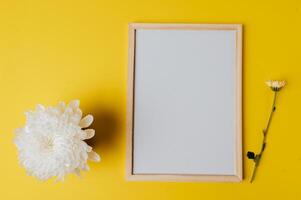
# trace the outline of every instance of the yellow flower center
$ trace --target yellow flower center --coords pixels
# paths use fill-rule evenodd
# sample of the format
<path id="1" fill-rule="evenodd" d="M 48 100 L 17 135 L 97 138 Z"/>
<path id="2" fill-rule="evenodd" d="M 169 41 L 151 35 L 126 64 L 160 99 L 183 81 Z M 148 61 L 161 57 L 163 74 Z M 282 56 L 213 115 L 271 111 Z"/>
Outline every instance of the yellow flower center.
<path id="1" fill-rule="evenodd" d="M 48 151 L 53 149 L 54 143 L 53 139 L 49 137 L 44 137 L 42 141 L 42 147 L 43 149 Z"/>

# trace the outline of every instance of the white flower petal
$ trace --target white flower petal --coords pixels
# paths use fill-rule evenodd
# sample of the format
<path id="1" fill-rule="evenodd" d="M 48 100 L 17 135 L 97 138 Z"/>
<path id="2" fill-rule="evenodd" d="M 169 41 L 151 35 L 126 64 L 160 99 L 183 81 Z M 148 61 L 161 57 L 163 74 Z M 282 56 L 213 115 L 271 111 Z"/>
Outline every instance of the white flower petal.
<path id="1" fill-rule="evenodd" d="M 93 116 L 92 115 L 88 115 L 86 116 L 80 121 L 79 125 L 81 128 L 85 128 L 91 125 L 93 121 Z"/>
<path id="2" fill-rule="evenodd" d="M 87 132 L 86 133 L 86 135 L 84 139 L 92 139 L 90 138 L 94 137 L 95 133 L 95 130 L 93 129 L 87 129 L 83 131 Z"/>
<path id="3" fill-rule="evenodd" d="M 64 176 L 61 174 L 57 176 L 56 181 L 56 182 L 60 182 L 58 181 L 63 182 L 64 180 Z M 44 178 L 44 180 L 45 180 L 45 179 Z"/>
<path id="4" fill-rule="evenodd" d="M 87 165 L 86 165 L 81 169 L 85 171 L 89 171 L 90 169 L 91 168 Z"/>
<path id="5" fill-rule="evenodd" d="M 61 111 L 59 112 L 63 112 L 64 111 L 66 106 L 65 102 L 59 102 L 57 108 Z"/>
<path id="6" fill-rule="evenodd" d="M 100 157 L 96 152 L 92 151 L 88 152 L 88 158 L 93 161 L 95 162 L 99 162 L 100 161 Z"/>
<path id="7" fill-rule="evenodd" d="M 87 152 L 91 152 L 92 151 L 92 147 L 88 145 L 87 146 L 86 152 L 87 150 Z"/>
<path id="8" fill-rule="evenodd" d="M 76 124 L 77 126 L 80 122 L 82 117 L 82 113 L 80 109 L 76 109 L 76 110 L 70 117 L 70 122 Z"/>
<path id="9" fill-rule="evenodd" d="M 68 105 L 69 107 L 70 105 L 70 107 L 75 109 L 79 107 L 80 103 L 80 101 L 78 100 L 72 100 Z"/>
<path id="10" fill-rule="evenodd" d="M 74 171 L 75 174 L 79 177 L 81 177 L 80 169 L 76 168 Z"/>
<path id="11" fill-rule="evenodd" d="M 273 81 L 269 80 L 267 81 L 266 82 L 266 83 L 268 87 L 272 87 L 272 82 Z"/>
<path id="12" fill-rule="evenodd" d="M 39 104 L 36 106 L 36 110 L 39 111 L 44 111 L 45 109 L 45 107 L 43 105 Z"/>

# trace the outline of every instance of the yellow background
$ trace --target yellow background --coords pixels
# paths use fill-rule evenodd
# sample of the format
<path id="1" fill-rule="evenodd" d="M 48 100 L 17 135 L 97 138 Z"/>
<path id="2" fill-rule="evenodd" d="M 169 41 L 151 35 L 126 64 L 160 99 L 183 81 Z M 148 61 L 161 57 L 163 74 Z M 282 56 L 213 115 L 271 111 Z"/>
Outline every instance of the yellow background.
<path id="1" fill-rule="evenodd" d="M 146 200 L 161 199 L 221 199 L 225 200 L 272 199 L 301 199 L 300 182 L 301 178 L 300 111 L 301 86 L 300 82 L 301 64 L 300 48 L 301 44 L 301 5 L 299 0 L 278 1 L 274 0 L 247 1 L 239 0 L 89 0 L 84 1 L 74 0 L 1 0 L 0 5 L 0 123 L 0 200 L 38 200 L 128 199 Z M 261 131 L 266 122 L 272 99 L 272 92 L 265 86 L 264 81 L 273 78 L 287 79 L 288 85 L 279 95 L 278 107 L 270 131 L 267 148 L 254 183 L 250 184 L 247 180 L 250 177 L 252 162 L 244 158 L 245 180 L 241 183 L 170 183 L 148 182 L 126 182 L 124 178 L 125 160 L 125 115 L 127 52 L 127 26 L 128 22 L 175 22 L 198 23 L 242 23 L 244 27 L 243 105 L 244 117 L 244 154 L 249 150 L 258 150 L 261 140 Z M 40 182 L 26 175 L 25 170 L 18 165 L 16 148 L 13 143 L 14 129 L 23 125 L 25 121 L 24 111 L 34 108 L 36 104 L 55 105 L 59 100 L 67 101 L 80 98 L 83 112 L 95 114 L 96 138 L 91 142 L 102 157 L 102 162 L 96 164 L 90 163 L 91 171 L 84 173 L 82 179 L 70 174 L 63 183 L 56 183 L 52 180 L 45 182 Z"/>

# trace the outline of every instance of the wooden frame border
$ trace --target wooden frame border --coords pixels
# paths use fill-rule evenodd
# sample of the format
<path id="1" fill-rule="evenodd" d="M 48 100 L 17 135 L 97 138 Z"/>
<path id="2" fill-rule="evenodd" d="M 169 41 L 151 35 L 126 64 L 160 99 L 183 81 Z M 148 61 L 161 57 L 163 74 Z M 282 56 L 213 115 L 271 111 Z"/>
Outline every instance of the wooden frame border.
<path id="1" fill-rule="evenodd" d="M 243 179 L 242 156 L 242 25 L 240 24 L 164 24 L 142 23 L 129 23 L 129 30 L 128 69 L 127 92 L 127 102 L 126 125 L 126 179 L 132 181 L 167 181 L 178 182 L 182 181 L 189 182 L 201 181 L 212 182 L 212 181 L 219 182 L 239 182 Z M 165 174 L 167 175 L 157 174 L 133 174 L 133 128 L 134 106 L 134 86 L 135 76 L 134 78 L 135 70 L 135 34 L 137 29 L 185 30 L 236 30 L 236 45 L 237 49 L 236 56 L 237 54 L 236 63 L 236 175 L 179 175 Z"/>

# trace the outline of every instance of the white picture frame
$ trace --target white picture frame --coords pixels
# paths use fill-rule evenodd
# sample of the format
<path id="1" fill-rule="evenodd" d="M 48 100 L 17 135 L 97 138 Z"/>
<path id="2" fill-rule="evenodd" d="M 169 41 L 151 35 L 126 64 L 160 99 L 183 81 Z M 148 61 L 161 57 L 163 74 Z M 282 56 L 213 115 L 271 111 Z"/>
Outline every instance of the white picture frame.
<path id="1" fill-rule="evenodd" d="M 239 182 L 243 179 L 242 160 L 242 24 L 161 24 L 133 23 L 129 26 L 129 59 L 128 70 L 126 148 L 126 180 L 155 181 L 202 181 Z"/>

